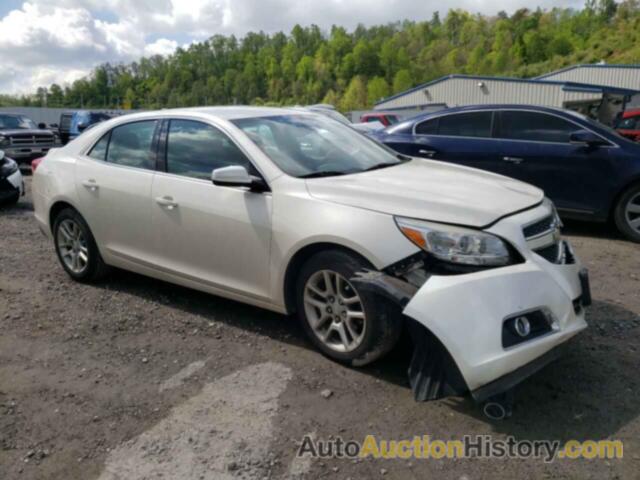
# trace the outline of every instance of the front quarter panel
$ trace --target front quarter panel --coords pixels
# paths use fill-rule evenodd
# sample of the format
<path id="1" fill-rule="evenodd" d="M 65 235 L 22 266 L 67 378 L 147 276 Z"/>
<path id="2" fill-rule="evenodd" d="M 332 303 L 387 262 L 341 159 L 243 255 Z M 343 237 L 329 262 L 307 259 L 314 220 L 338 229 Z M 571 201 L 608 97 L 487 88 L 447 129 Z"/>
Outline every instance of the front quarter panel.
<path id="1" fill-rule="evenodd" d="M 284 176 L 273 183 L 273 236 L 271 256 L 273 295 L 276 304 L 284 306 L 284 286 L 287 267 L 296 253 L 311 245 L 327 243 L 350 249 L 364 257 L 377 269 L 382 269 L 415 253 L 420 250 L 404 237 L 397 227 L 393 216 L 361 208 L 347 206 L 316 199 L 309 195 L 303 181 Z"/>

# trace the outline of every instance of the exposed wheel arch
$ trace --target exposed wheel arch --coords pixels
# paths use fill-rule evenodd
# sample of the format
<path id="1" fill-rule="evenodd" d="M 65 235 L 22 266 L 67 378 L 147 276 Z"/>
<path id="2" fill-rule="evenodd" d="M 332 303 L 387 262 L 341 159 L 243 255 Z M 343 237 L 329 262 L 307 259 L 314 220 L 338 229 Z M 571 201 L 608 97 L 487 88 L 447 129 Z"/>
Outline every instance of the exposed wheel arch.
<path id="1" fill-rule="evenodd" d="M 52 234 L 53 232 L 53 228 L 55 219 L 60 212 L 67 208 L 70 208 L 76 211 L 78 211 L 73 205 L 65 201 L 56 201 L 51 207 L 49 211 L 49 228 Z"/>
<path id="2" fill-rule="evenodd" d="M 295 284 L 301 268 L 306 261 L 314 255 L 322 251 L 331 250 L 339 250 L 358 257 L 373 267 L 372 262 L 360 253 L 352 249 L 339 244 L 328 242 L 321 242 L 304 246 L 294 254 L 288 264 L 284 278 L 283 289 L 286 312 L 289 314 L 296 312 L 295 288 Z"/>

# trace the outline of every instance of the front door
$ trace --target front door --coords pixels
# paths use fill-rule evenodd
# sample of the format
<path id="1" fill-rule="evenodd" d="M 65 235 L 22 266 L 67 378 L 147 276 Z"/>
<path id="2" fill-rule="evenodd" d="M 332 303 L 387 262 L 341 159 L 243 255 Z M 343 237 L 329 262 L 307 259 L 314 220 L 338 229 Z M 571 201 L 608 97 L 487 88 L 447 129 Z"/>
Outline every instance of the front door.
<path id="1" fill-rule="evenodd" d="M 248 294 L 260 300 L 269 299 L 269 255 L 270 251 L 272 198 L 270 193 L 255 193 L 242 188 L 214 186 L 210 180 L 212 170 L 231 165 L 242 165 L 252 174 L 258 174 L 247 157 L 226 134 L 214 126 L 198 121 L 172 118 L 169 122 L 166 143 L 166 173 L 158 172 L 152 186 L 152 214 L 154 254 L 158 264 L 171 274 L 233 293 Z"/>
<path id="2" fill-rule="evenodd" d="M 607 179 L 611 178 L 613 170 L 609 146 L 593 147 L 571 144 L 569 140 L 570 134 L 583 127 L 558 116 L 545 113 L 529 111 L 500 111 L 499 124 L 495 135 L 501 139 L 501 150 L 500 155 L 504 163 L 510 166 L 509 176 L 534 185 L 542 189 L 558 208 L 574 214 L 588 214 L 599 213 L 607 205 L 610 194 Z"/>

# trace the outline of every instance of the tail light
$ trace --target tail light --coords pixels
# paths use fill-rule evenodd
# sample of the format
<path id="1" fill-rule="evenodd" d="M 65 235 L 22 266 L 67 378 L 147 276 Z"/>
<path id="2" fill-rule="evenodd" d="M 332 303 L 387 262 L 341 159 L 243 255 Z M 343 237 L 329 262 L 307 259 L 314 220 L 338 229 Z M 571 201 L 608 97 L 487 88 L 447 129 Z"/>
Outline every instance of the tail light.
<path id="1" fill-rule="evenodd" d="M 44 158 L 45 157 L 41 157 L 41 158 L 34 159 L 31 163 L 32 173 L 35 173 L 36 171 L 36 170 Z"/>

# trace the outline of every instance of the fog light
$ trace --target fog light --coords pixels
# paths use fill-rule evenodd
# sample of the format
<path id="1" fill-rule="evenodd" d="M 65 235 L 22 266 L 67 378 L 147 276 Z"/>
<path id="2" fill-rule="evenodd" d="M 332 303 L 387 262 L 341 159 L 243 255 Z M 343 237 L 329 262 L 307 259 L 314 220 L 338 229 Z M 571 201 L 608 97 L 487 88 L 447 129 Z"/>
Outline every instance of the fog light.
<path id="1" fill-rule="evenodd" d="M 514 321 L 514 327 L 517 334 L 521 337 L 526 337 L 530 334 L 531 330 L 531 326 L 529 321 L 526 316 L 519 316 Z"/>

